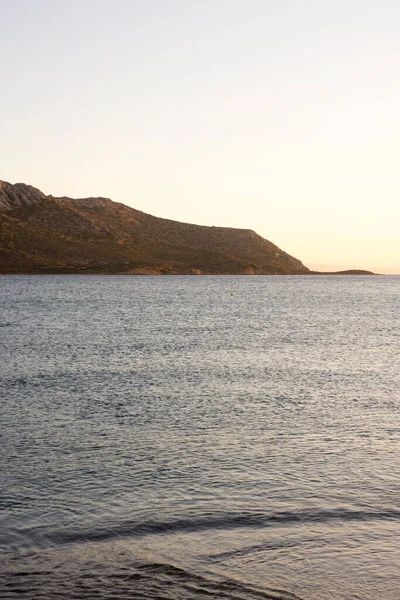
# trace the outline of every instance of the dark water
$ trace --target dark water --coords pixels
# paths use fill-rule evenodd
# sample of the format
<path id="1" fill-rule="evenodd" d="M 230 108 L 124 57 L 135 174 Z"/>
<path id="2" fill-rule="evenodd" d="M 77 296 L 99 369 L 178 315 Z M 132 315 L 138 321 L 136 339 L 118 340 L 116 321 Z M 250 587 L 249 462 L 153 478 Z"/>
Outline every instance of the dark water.
<path id="1" fill-rule="evenodd" d="M 400 400 L 400 277 L 142 277 L 4 276 L 0 278 L 0 550 L 0 599 L 77 598 L 165 600 L 301 598 L 305 600 L 374 599 L 397 600 L 400 596 Z"/>

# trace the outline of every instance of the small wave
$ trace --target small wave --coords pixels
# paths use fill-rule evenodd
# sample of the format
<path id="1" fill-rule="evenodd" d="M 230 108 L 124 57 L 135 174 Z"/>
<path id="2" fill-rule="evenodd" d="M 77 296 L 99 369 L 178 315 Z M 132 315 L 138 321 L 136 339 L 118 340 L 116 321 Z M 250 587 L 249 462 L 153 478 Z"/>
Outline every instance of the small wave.
<path id="1" fill-rule="evenodd" d="M 81 600 L 97 598 L 101 600 L 121 599 L 150 600 L 217 600 L 301 600 L 296 596 L 283 590 L 271 589 L 263 589 L 232 579 L 194 574 L 169 564 L 157 563 L 139 564 L 124 562 L 117 567 L 113 564 L 98 562 L 95 565 L 88 563 L 82 555 L 82 563 L 79 569 L 74 569 L 75 565 L 64 561 L 63 568 L 58 567 L 49 571 L 46 567 L 42 570 L 25 568 L 20 570 L 17 565 L 7 569 L 0 569 L 0 597 L 4 600 L 16 599 L 22 597 L 28 600 L 33 600 L 40 596 L 49 600 L 78 598 Z"/>
<path id="2" fill-rule="evenodd" d="M 107 527 L 100 527 L 87 530 L 65 530 L 52 533 L 45 537 L 56 544 L 80 542 L 101 541 L 124 537 L 139 537 L 168 534 L 197 532 L 211 530 L 227 530 L 241 528 L 264 528 L 272 526 L 286 526 L 299 523 L 322 523 L 334 520 L 347 521 L 399 520 L 400 516 L 400 510 L 390 509 L 385 511 L 355 510 L 342 509 L 337 510 L 305 511 L 301 512 L 279 512 L 267 515 L 262 513 L 246 513 L 210 516 L 193 519 L 178 519 L 167 521 L 153 521 L 139 522 L 130 520 L 117 523 L 109 523 Z"/>

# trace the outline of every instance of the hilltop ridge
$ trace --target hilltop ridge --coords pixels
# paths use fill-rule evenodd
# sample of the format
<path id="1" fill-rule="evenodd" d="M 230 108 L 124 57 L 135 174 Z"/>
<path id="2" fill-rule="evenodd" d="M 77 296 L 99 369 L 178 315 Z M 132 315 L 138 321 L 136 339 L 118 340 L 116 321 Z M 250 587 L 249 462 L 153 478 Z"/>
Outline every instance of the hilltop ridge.
<path id="1" fill-rule="evenodd" d="M 0 273 L 71 273 L 238 274 L 297 274 L 310 272 L 302 263 L 253 231 L 246 229 L 201 226 L 155 217 L 107 198 L 92 198 L 76 199 L 46 195 L 35 187 L 22 183 L 12 184 L 0 180 Z"/>

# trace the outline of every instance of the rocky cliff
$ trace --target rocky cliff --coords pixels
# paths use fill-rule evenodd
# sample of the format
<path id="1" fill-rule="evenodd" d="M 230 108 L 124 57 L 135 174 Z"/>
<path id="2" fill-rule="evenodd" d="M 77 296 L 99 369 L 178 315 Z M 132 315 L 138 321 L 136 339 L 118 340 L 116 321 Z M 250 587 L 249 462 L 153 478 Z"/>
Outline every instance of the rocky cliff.
<path id="1" fill-rule="evenodd" d="M 0 180 L 0 273 L 122 273 L 139 274 L 143 273 L 178 274 L 301 274 L 310 272 L 303 264 L 251 230 L 193 225 L 155 217 L 105 198 L 70 199 L 47 196 L 34 187 L 24 184 L 11 184 Z"/>

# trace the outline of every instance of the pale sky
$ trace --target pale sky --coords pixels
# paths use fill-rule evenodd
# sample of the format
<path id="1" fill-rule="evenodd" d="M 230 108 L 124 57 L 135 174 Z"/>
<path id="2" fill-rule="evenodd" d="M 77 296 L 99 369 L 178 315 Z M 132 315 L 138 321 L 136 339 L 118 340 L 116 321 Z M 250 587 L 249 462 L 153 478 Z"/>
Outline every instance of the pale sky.
<path id="1" fill-rule="evenodd" d="M 400 273 L 400 2 L 393 0 L 112 0 L 0 0 L 1 33 L 0 38 L 0 180 L 29 183 L 49 194 L 77 197 L 105 196 L 157 216 L 200 224 L 251 228 L 309 265 L 345 266 Z"/>

